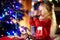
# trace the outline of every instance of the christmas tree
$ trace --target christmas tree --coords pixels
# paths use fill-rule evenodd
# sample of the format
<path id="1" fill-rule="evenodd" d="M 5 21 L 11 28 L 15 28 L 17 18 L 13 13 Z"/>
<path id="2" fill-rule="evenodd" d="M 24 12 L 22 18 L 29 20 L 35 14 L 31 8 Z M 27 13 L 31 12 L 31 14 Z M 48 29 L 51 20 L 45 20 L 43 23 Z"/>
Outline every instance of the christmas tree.
<path id="1" fill-rule="evenodd" d="M 20 31 L 19 26 L 17 22 L 15 23 L 12 21 L 17 20 L 19 21 L 23 19 L 22 17 L 24 16 L 23 12 L 24 14 L 24 10 L 22 10 L 23 6 L 22 4 L 17 1 L 19 0 L 1 0 L 0 3 L 0 36 L 1 34 L 0 38 L 3 34 L 3 36 L 15 35 L 19 35 L 20 37 L 20 33 L 19 29 Z"/>

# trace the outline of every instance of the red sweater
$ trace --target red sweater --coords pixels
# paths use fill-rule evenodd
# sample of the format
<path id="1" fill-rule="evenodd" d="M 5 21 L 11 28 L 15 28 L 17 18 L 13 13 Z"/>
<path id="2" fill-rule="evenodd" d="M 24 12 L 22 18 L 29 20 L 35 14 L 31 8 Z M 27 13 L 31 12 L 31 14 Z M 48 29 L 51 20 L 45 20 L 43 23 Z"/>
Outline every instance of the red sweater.
<path id="1" fill-rule="evenodd" d="M 40 35 L 40 31 L 39 33 L 37 29 L 36 28 L 36 37 L 41 38 L 39 37 L 43 38 L 48 37 L 50 33 L 51 21 L 50 19 L 45 19 L 41 21 L 37 18 L 32 19 L 34 20 L 30 20 L 30 25 L 34 24 L 34 26 L 36 26 L 38 28 L 40 25 L 42 28 L 41 32 L 42 30 L 42 35 Z"/>

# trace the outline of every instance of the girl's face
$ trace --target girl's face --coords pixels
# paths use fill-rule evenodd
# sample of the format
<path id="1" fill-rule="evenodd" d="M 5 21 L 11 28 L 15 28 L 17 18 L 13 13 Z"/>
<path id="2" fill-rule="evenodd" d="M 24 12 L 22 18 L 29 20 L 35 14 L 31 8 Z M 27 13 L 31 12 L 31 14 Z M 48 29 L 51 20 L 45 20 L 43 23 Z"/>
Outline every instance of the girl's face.
<path id="1" fill-rule="evenodd" d="M 42 5 L 40 5 L 38 9 L 39 11 L 39 15 L 44 17 L 45 16 L 46 16 L 48 11 L 47 11 L 46 7 L 45 7 Z"/>

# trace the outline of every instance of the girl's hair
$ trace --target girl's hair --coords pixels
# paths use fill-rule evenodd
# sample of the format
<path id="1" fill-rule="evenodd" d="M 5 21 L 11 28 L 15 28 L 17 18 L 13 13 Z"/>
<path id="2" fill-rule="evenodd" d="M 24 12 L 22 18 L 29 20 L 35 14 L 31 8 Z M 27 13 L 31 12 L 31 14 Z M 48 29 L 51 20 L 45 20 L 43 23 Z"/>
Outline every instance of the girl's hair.
<path id="1" fill-rule="evenodd" d="M 50 16 L 51 20 L 51 24 L 50 33 L 50 37 L 55 37 L 56 36 L 55 32 L 56 34 L 56 26 L 57 28 L 56 18 L 54 10 L 54 4 L 48 1 L 46 2 L 40 3 L 40 5 L 46 8 L 49 15 L 47 16 Z"/>
<path id="2" fill-rule="evenodd" d="M 47 16 L 51 16 L 52 15 L 52 5 L 54 4 L 48 1 L 46 2 L 42 1 L 44 2 L 38 2 L 34 4 L 34 10 L 36 10 L 35 14 L 34 12 L 35 15 L 34 16 L 38 15 L 39 11 L 38 13 L 38 9 L 40 5 L 46 9 L 48 14 L 50 14 Z M 53 17 L 49 17 L 51 18 Z M 44 10 L 44 9 L 43 8 L 43 10 Z M 44 13 L 45 13 L 45 12 L 44 11 Z"/>
<path id="3" fill-rule="evenodd" d="M 54 9 L 54 4 L 48 1 L 46 2 L 36 3 L 34 6 L 34 7 L 37 12 L 34 12 L 37 14 L 38 13 L 38 9 L 35 8 L 38 8 L 40 5 L 46 8 L 48 12 L 51 19 L 51 24 L 50 33 L 50 37 L 55 37 L 56 27 L 57 26 L 55 14 Z M 35 7 L 36 6 L 38 7 Z"/>
<path id="4" fill-rule="evenodd" d="M 41 5 L 47 9 L 49 15 L 47 16 L 50 16 L 51 20 L 51 23 L 50 34 L 51 37 L 55 37 L 56 29 L 57 23 L 56 22 L 56 18 L 54 10 L 54 4 L 48 1 L 44 3 L 39 4 Z M 52 30 L 53 30 L 53 31 L 52 32 Z"/>
<path id="5" fill-rule="evenodd" d="M 48 11 L 52 11 L 52 7 L 53 3 L 48 1 L 46 2 L 40 3 L 45 6 Z"/>
<path id="6" fill-rule="evenodd" d="M 48 1 L 46 2 L 39 3 L 41 4 L 39 5 L 43 7 L 48 11 L 46 12 L 49 17 L 52 18 L 52 6 L 54 4 Z M 43 10 L 44 10 L 44 9 L 43 8 Z M 44 11 L 44 13 L 45 13 L 45 12 Z"/>

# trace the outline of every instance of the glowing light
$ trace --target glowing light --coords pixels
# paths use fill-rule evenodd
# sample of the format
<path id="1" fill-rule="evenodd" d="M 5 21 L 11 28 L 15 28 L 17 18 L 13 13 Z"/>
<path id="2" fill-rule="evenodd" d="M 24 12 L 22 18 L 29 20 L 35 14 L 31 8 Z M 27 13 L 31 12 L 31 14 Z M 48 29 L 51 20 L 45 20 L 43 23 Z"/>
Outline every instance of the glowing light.
<path id="1" fill-rule="evenodd" d="M 7 11 L 5 8 L 4 11 Z"/>
<path id="2" fill-rule="evenodd" d="M 11 15 L 14 17 L 15 17 L 15 15 Z"/>
<path id="3" fill-rule="evenodd" d="M 9 24 L 8 20 L 7 23 Z"/>
<path id="4" fill-rule="evenodd" d="M 17 10 L 21 8 L 20 7 L 16 5 L 15 7 Z"/>
<path id="5" fill-rule="evenodd" d="M 10 23 L 12 24 L 12 20 Z"/>
<path id="6" fill-rule="evenodd" d="M 60 24 L 59 27 L 60 29 Z"/>
<path id="7" fill-rule="evenodd" d="M 41 2 L 44 0 L 37 0 Z"/>
<path id="8" fill-rule="evenodd" d="M 0 19 L 4 18 L 0 16 Z"/>
<path id="9" fill-rule="evenodd" d="M 8 13 L 11 15 L 15 12 L 11 9 L 8 9 Z"/>
<path id="10" fill-rule="evenodd" d="M 12 13 L 12 11 L 9 12 Z"/>
<path id="11" fill-rule="evenodd" d="M 7 34 L 10 35 L 10 33 Z"/>
<path id="12" fill-rule="evenodd" d="M 10 37 L 10 33 L 8 32 L 7 33 Z"/>
<path id="13" fill-rule="evenodd" d="M 18 22 L 14 19 L 11 21 L 14 23 Z"/>
<path id="14" fill-rule="evenodd" d="M 14 32 L 14 36 L 17 36 L 16 32 L 15 34 Z"/>
<path id="15" fill-rule="evenodd" d="M 39 1 L 41 0 L 37 0 Z"/>
<path id="16" fill-rule="evenodd" d="M 34 8 L 31 8 L 31 11 L 34 11 Z"/>
<path id="17" fill-rule="evenodd" d="M 13 6 L 14 8 L 14 5 Z"/>
<path id="18" fill-rule="evenodd" d="M 0 35 L 3 36 L 5 35 Z"/>
<path id="19" fill-rule="evenodd" d="M 3 17 L 5 17 L 4 13 L 2 16 Z"/>
<path id="20" fill-rule="evenodd" d="M 18 8 L 18 6 L 15 7 Z"/>
<path id="21" fill-rule="evenodd" d="M 19 4 L 21 3 L 16 3 L 14 6 L 16 10 L 19 10 L 21 5 Z"/>
<path id="22" fill-rule="evenodd" d="M 11 15 L 15 18 L 16 18 L 16 15 Z"/>
<path id="23" fill-rule="evenodd" d="M 19 0 L 19 3 L 22 3 L 22 0 Z"/>
<path id="24" fill-rule="evenodd" d="M 34 2 L 32 2 L 32 7 L 34 4 Z"/>
<path id="25" fill-rule="evenodd" d="M 48 0 L 51 1 L 53 0 Z"/>
<path id="26" fill-rule="evenodd" d="M 10 35 L 14 35 L 14 31 L 10 31 L 10 33 L 9 31 Z"/>
<path id="27" fill-rule="evenodd" d="M 13 32 L 14 34 L 14 31 Z"/>
<path id="28" fill-rule="evenodd" d="M 7 33 L 8 33 L 8 32 L 7 31 Z"/>
<path id="29" fill-rule="evenodd" d="M 9 15 L 6 11 L 5 14 L 5 15 Z"/>

